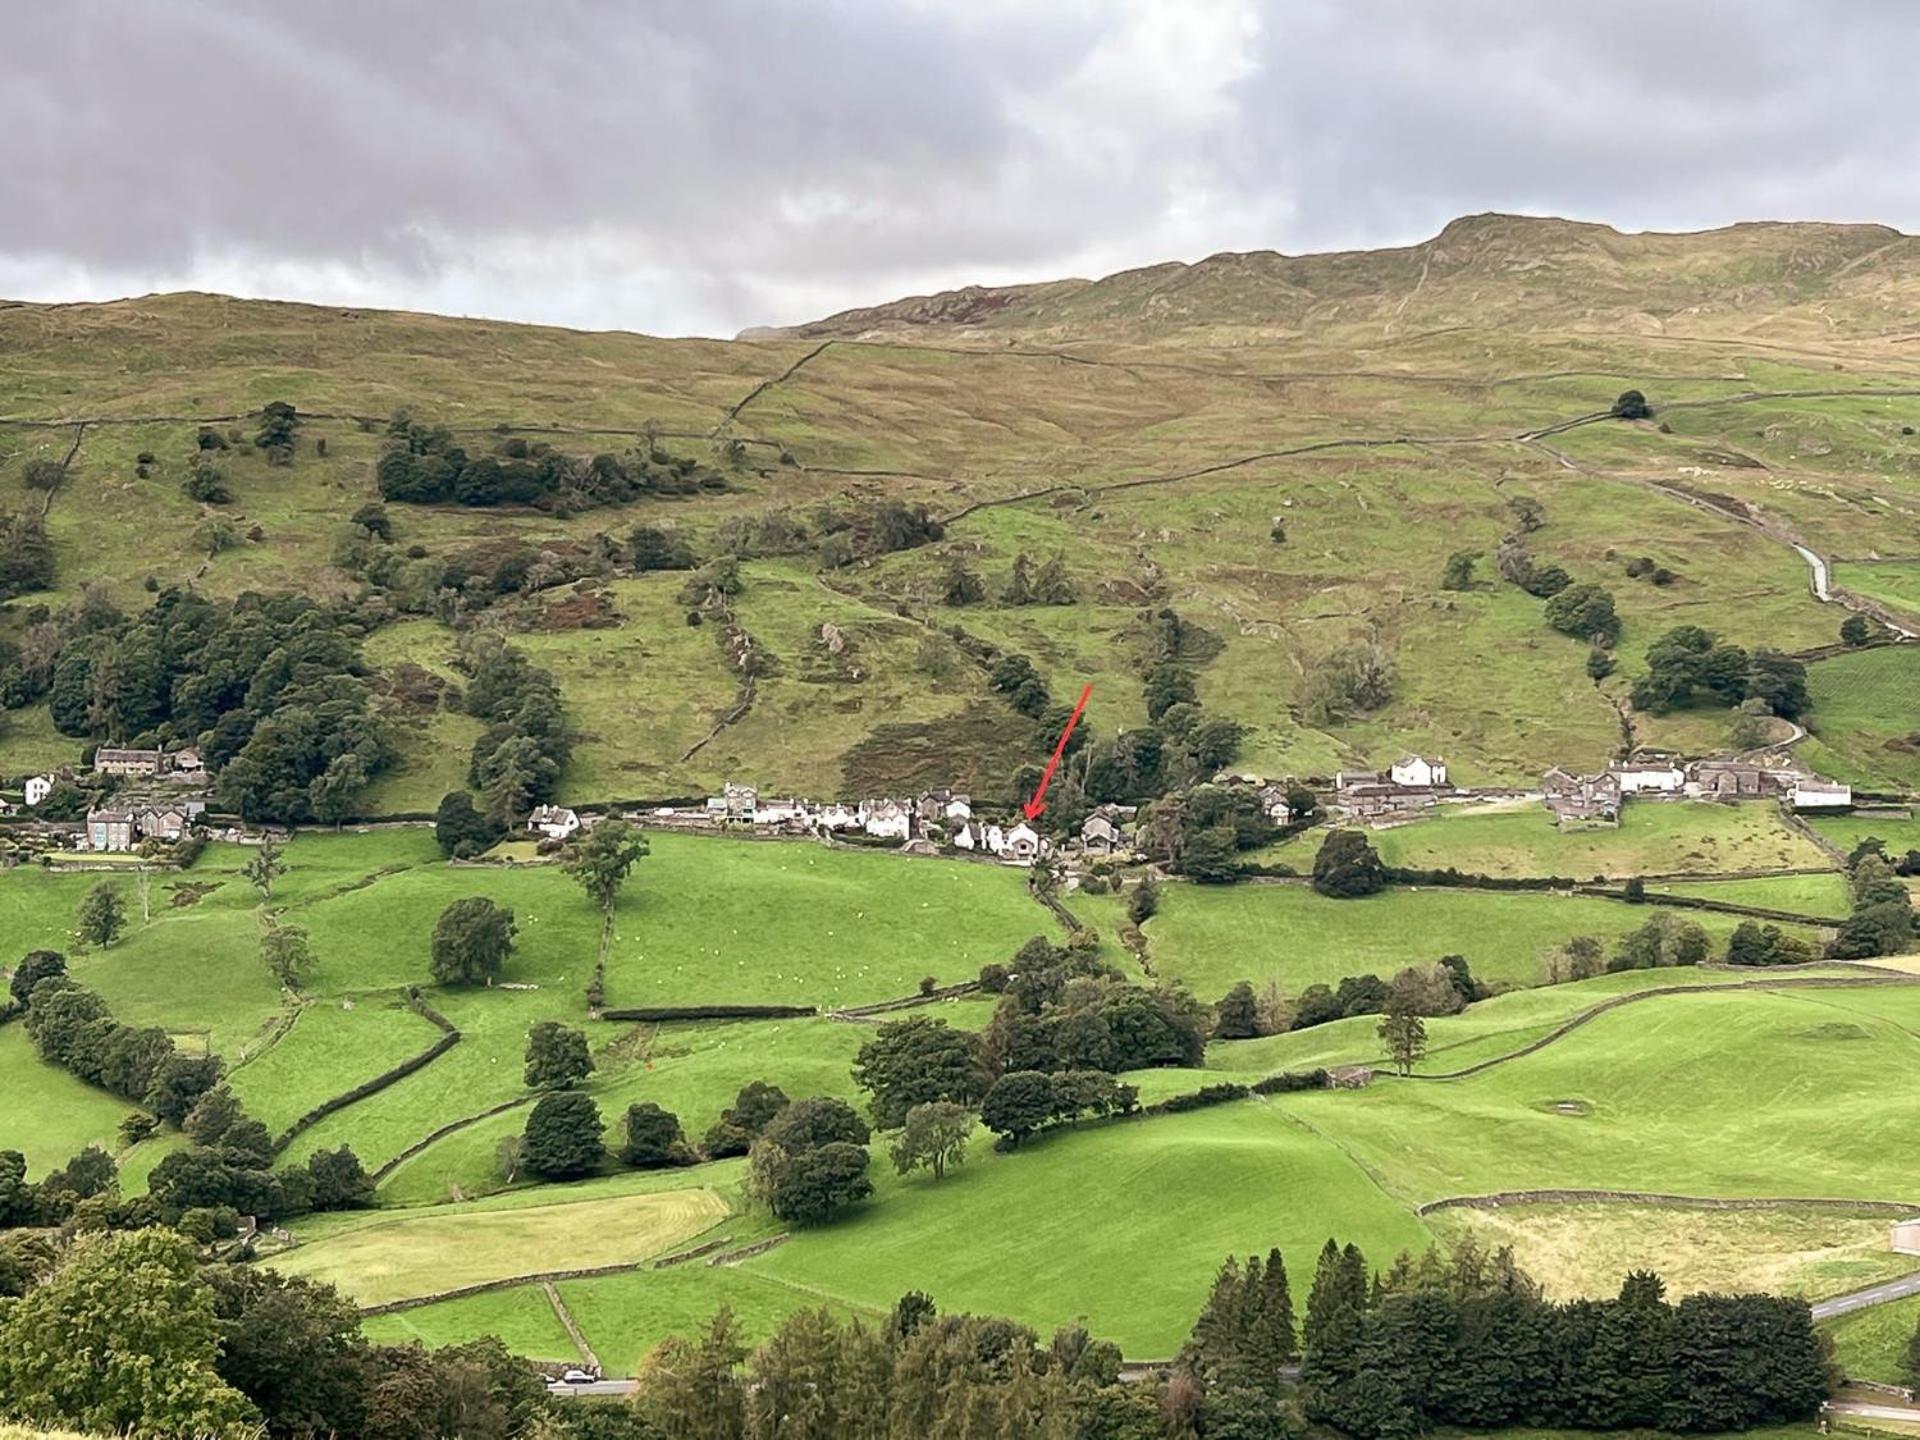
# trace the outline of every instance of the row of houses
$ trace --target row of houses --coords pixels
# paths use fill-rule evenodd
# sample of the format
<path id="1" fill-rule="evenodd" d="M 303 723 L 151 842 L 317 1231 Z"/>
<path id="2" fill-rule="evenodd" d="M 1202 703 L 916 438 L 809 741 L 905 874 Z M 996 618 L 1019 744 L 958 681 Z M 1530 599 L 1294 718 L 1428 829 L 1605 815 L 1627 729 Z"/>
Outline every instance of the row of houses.
<path id="1" fill-rule="evenodd" d="M 654 809 L 650 818 L 657 822 L 746 827 L 797 834 L 834 835 L 856 834 L 923 850 L 953 849 L 966 853 L 989 855 L 1016 864 L 1028 864 L 1052 854 L 1053 843 L 1024 818 L 1005 824 L 976 817 L 970 795 L 942 789 L 930 790 L 913 799 L 884 798 L 847 802 L 817 802 L 791 796 L 762 797 L 752 785 L 728 784 L 721 795 L 708 798 L 698 812 L 670 806 Z M 1082 853 L 1102 856 L 1126 851 L 1133 842 L 1127 826 L 1136 813 L 1131 806 L 1106 805 L 1089 814 L 1081 825 L 1077 848 Z M 548 805 L 536 808 L 528 818 L 527 829 L 545 838 L 565 841 L 587 824 L 572 808 Z"/>
<path id="2" fill-rule="evenodd" d="M 1738 758 L 1697 760 L 1684 765 L 1669 757 L 1651 757 L 1615 763 L 1592 775 L 1579 775 L 1557 766 L 1543 776 L 1541 796 L 1557 823 L 1616 822 L 1625 799 L 1635 795 L 1725 800 L 1784 799 L 1797 811 L 1827 812 L 1849 809 L 1854 801 L 1849 784 L 1819 777 L 1797 769 Z"/>
<path id="3" fill-rule="evenodd" d="M 94 851 L 109 852 L 132 851 L 141 840 L 150 838 L 170 842 L 179 840 L 198 824 L 206 808 L 203 801 L 195 799 L 161 805 L 149 805 L 136 808 L 107 808 L 92 810 L 87 815 L 83 832 L 83 848 Z"/>

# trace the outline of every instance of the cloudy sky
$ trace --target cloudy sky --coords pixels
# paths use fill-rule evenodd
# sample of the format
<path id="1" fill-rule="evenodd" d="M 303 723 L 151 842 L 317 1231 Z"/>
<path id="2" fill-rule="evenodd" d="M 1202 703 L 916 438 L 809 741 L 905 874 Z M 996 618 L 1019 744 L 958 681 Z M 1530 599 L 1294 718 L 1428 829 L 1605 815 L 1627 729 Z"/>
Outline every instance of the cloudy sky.
<path id="1" fill-rule="evenodd" d="M 1920 43 L 1920 5 L 1904 0 L 803 0 L 76 0 L 0 0 L 0 297 L 70 301 L 185 288 L 680 334 L 722 334 L 957 284 L 1082 275 L 1233 249 L 1314 250 L 1415 242 L 1460 213 L 1499 209 L 1603 220 L 1625 228 L 1698 228 L 1751 217 L 1875 220 L 1920 231 L 1920 116 L 1908 98 Z"/>

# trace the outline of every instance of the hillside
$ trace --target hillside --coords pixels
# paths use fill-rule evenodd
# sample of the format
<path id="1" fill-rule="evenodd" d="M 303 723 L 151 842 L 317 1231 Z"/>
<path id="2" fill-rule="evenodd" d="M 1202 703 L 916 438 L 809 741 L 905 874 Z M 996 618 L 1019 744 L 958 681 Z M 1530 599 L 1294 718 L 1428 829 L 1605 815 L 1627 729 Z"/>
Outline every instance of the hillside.
<path id="1" fill-rule="evenodd" d="M 1913 627 L 1920 544 L 1920 359 L 1904 338 L 1917 242 L 1875 226 L 1751 225 L 1691 236 L 1622 235 L 1601 226 L 1483 215 L 1406 250 L 1291 258 L 1261 254 L 875 307 L 767 340 L 683 341 L 194 295 L 0 310 L 0 488 L 18 487 L 32 461 L 66 462 L 56 488 L 15 502 L 45 511 L 54 585 L 21 593 L 0 612 L 0 638 L 17 645 L 37 604 L 64 605 L 92 585 L 124 607 L 178 584 L 218 599 L 265 588 L 345 599 L 372 588 L 388 616 L 366 640 L 367 660 L 389 679 L 411 665 L 449 679 L 457 634 L 477 628 L 507 635 L 555 674 L 578 736 L 560 793 L 583 800 L 699 793 L 731 777 L 823 795 L 945 783 L 1011 799 L 1016 768 L 1045 746 L 986 689 L 980 654 L 1025 653 L 1057 696 L 1092 681 L 1094 736 L 1141 724 L 1155 610 L 1172 608 L 1189 628 L 1199 701 L 1244 726 L 1240 768 L 1304 776 L 1438 750 L 1467 783 L 1529 781 L 1552 763 L 1591 768 L 1627 742 L 1706 752 L 1724 743 L 1725 711 L 1634 714 L 1626 699 L 1648 645 L 1673 624 L 1701 624 L 1736 644 L 1821 654 L 1846 610 L 1817 602 L 1795 540 L 1832 562 L 1841 600 Z M 713 474 L 716 486 L 604 504 L 388 504 L 393 564 L 368 583 L 366 550 L 343 549 L 350 516 L 377 498 L 387 416 L 403 407 L 477 456 L 548 446 L 570 464 L 648 449 Z M 1819 737 L 1823 767 L 1863 784 L 1920 783 L 1899 705 L 1914 684 L 1907 661 L 1864 656 L 1833 685 L 1848 733 Z M 1493 574 L 1521 505 L 1533 515 L 1532 556 L 1611 589 L 1620 619 L 1615 677 L 1589 681 L 1586 644 L 1548 629 L 1539 602 Z M 455 782 L 476 722 L 432 698 L 387 706 L 402 757 L 362 798 L 360 813 L 428 809 Z M 731 626 L 681 625 L 683 573 L 633 573 L 623 543 L 635 525 L 666 527 L 702 559 L 724 548 L 744 557 Z M 1316 669 L 1354 645 L 1377 649 L 1397 677 L 1386 704 L 1336 715 L 1311 703 Z M 832 551 L 827 531 L 884 500 L 924 507 L 945 533 L 902 550 Z M 9 711 L 0 767 L 17 773 L 73 757 L 79 747 L 32 701 Z M 1017 555 L 1062 561 L 1071 605 L 1006 605 L 1000 598 Z M 299 439 L 283 467 L 244 441 L 274 399 L 300 411 Z M 214 455 L 230 498 L 213 504 L 186 495 L 203 426 L 241 438 Z M 1630 386 L 1653 400 L 1653 421 L 1596 420 Z M 480 603 L 445 579 L 505 565 L 514 572 Z M 979 577 L 987 598 L 956 608 L 941 596 L 956 567 Z M 1469 589 L 1440 588 L 1449 554 L 1479 554 Z M 1661 587 L 1622 574 L 1641 555 L 1673 579 Z M 750 698 L 737 665 L 743 642 L 759 656 Z"/>

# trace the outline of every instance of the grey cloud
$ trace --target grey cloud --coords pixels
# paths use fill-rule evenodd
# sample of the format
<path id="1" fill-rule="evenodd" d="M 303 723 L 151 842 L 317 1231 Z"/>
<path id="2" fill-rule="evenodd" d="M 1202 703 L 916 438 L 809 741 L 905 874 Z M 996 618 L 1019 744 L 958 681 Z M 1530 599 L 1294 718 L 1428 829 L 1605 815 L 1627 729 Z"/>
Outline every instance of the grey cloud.
<path id="1" fill-rule="evenodd" d="M 60 299 L 183 285 L 644 329 L 716 333 L 973 279 L 1042 278 L 1264 245 L 1288 250 L 1409 242 L 1463 212 L 1499 208 L 1562 213 L 1635 227 L 1685 228 L 1763 217 L 1920 220 L 1907 178 L 1920 158 L 1920 126 L 1904 104 L 1907 59 L 1920 48 L 1920 10 L 1896 0 L 1756 0 L 1738 5 L 1525 0 L 1061 0 L 542 0 L 407 0 L 150 0 L 0 1 L 0 293 Z"/>

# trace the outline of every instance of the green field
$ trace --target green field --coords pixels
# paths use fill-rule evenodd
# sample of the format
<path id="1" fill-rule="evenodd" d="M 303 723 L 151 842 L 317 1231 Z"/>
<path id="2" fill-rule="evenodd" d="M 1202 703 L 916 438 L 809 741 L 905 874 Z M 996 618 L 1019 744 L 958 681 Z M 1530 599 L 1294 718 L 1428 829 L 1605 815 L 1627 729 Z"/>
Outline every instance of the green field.
<path id="1" fill-rule="evenodd" d="M 275 1269 L 332 1283 L 360 1304 L 371 1305 L 545 1270 L 634 1263 L 673 1249 L 725 1218 L 727 1203 L 711 1189 L 685 1184 L 641 1193 L 481 1211 L 428 1212 L 369 1221 L 313 1240 L 274 1258 Z"/>
<path id="2" fill-rule="evenodd" d="M 1661 874 L 1705 874 L 1769 868 L 1821 868 L 1831 863 L 1816 847 L 1788 827 L 1771 805 L 1729 805 L 1692 801 L 1628 801 L 1618 827 L 1561 830 L 1540 804 L 1521 803 L 1467 810 L 1447 809 L 1436 817 L 1367 833 L 1369 839 L 1389 866 L 1422 869 L 1455 868 L 1465 873 L 1504 876 L 1560 876 L 1576 880 Z M 1315 828 L 1265 852 L 1259 858 L 1288 864 L 1307 874 L 1326 832 Z"/>
<path id="3" fill-rule="evenodd" d="M 1815 755 L 1832 758 L 1831 770 L 1858 786 L 1883 791 L 1920 789 L 1920 742 L 1913 737 L 1920 728 L 1920 647 L 1905 645 L 1843 654 L 1809 667 L 1808 686 L 1815 705 L 1814 733 L 1818 743 Z"/>
<path id="4" fill-rule="evenodd" d="M 1291 995 L 1314 983 L 1334 984 L 1343 976 L 1372 973 L 1388 979 L 1407 965 L 1428 964 L 1447 954 L 1463 954 L 1480 981 L 1532 986 L 1545 980 L 1545 956 L 1574 935 L 1593 935 L 1610 942 L 1646 922 L 1645 909 L 1597 898 L 1431 888 L 1393 889 L 1362 899 L 1328 899 L 1298 883 L 1222 887 L 1168 886 L 1159 913 L 1145 925 L 1155 974 L 1185 982 L 1196 994 L 1212 1000 L 1243 978 L 1259 987 L 1270 978 Z M 1720 942 L 1738 921 L 1730 916 L 1702 912 L 1692 915 Z"/>
<path id="5" fill-rule="evenodd" d="M 1278 1245 L 1300 1274 L 1310 1274 L 1311 1257 L 1331 1233 L 1380 1256 L 1426 1244 L 1427 1230 L 1347 1157 L 1270 1103 L 1247 1102 L 1184 1115 L 1126 1123 L 1047 1139 L 1005 1156 L 978 1142 L 966 1165 L 936 1186 L 923 1175 L 904 1182 L 873 1172 L 878 1196 L 867 1211 L 796 1239 L 745 1266 L 800 1287 L 806 1296 L 881 1309 L 906 1288 L 924 1288 L 945 1308 L 1011 1315 L 1043 1329 L 1078 1321 L 1139 1358 L 1171 1355 L 1190 1326 L 1223 1255 Z M 963 1241 L 991 1234 L 992 1245 Z"/>
<path id="6" fill-rule="evenodd" d="M 456 1343 L 481 1335 L 495 1335 L 515 1353 L 532 1358 L 578 1363 L 572 1341 L 541 1288 L 532 1284 L 441 1302 L 365 1319 L 363 1330 L 375 1343 L 396 1344 L 418 1341 L 433 1347 Z"/>
<path id="7" fill-rule="evenodd" d="M 1912 1297 L 1842 1316 L 1823 1327 L 1832 1335 L 1837 1363 L 1848 1377 L 1888 1384 L 1911 1385 L 1915 1378 L 1905 1370 L 1905 1358 L 1908 1346 L 1920 1324 L 1920 1298 Z"/>

